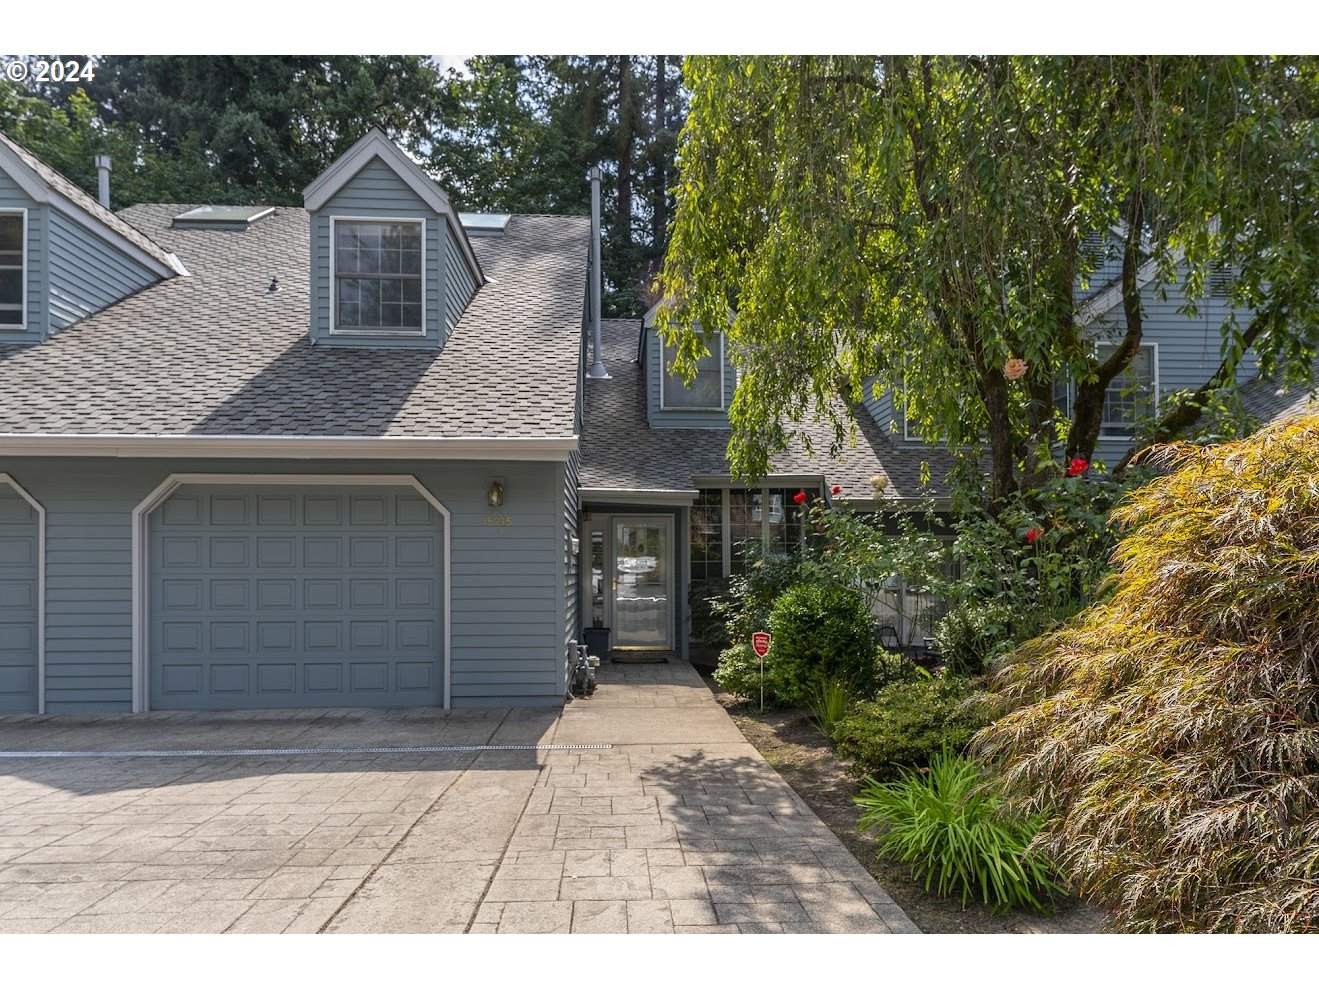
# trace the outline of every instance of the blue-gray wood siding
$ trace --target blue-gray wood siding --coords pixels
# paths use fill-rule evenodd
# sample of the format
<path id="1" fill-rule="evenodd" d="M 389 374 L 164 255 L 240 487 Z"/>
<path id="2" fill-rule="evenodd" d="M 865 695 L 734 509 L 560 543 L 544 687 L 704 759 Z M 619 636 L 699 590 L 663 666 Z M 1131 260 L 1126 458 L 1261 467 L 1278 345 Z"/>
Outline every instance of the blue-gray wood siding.
<path id="1" fill-rule="evenodd" d="M 655 428 L 708 428 L 729 429 L 728 408 L 731 404 L 736 384 L 736 371 L 724 346 L 724 410 L 688 410 L 662 409 L 661 404 L 661 376 L 663 372 L 662 347 L 658 334 L 653 329 L 646 329 L 645 364 L 647 388 L 647 403 L 649 424 Z M 710 340 L 709 344 L 713 352 L 719 345 L 717 340 Z M 672 387 L 671 381 L 664 387 Z"/>
<path id="2" fill-rule="evenodd" d="M 158 281 L 156 275 L 63 213 L 53 209 L 48 212 L 49 250 L 49 332 L 54 333 Z"/>
<path id="3" fill-rule="evenodd" d="M 442 341 L 445 278 L 443 218 L 422 201 L 393 170 L 378 159 L 372 159 L 320 210 L 311 215 L 312 233 L 312 338 L 317 344 L 338 346 L 399 347 L 439 347 Z M 425 337 L 370 335 L 330 334 L 335 288 L 331 281 L 331 216 L 423 219 L 425 223 L 424 310 Z"/>
<path id="4" fill-rule="evenodd" d="M 22 330 L 0 327 L 0 342 L 35 342 L 44 339 L 48 327 L 45 308 L 47 263 L 45 226 L 48 209 L 31 200 L 12 178 L 0 171 L 0 209 L 23 209 L 27 210 L 26 273 L 26 327 Z"/>
<path id="5" fill-rule="evenodd" d="M 443 230 L 445 272 L 445 300 L 443 338 L 447 340 L 476 291 L 478 286 L 476 275 L 469 267 L 459 248 L 454 242 L 455 236 L 446 224 Z"/>
<path id="6" fill-rule="evenodd" d="M 572 541 L 579 537 L 579 518 L 578 497 L 580 456 L 574 450 L 568 461 L 561 466 L 563 499 L 563 531 L 562 535 L 564 642 L 565 659 L 564 672 L 564 690 L 566 694 L 568 669 L 573 659 L 572 642 L 581 642 L 583 625 L 580 607 L 580 553 L 572 553 Z"/>
<path id="7" fill-rule="evenodd" d="M 39 568 L 38 551 L 39 520 L 35 510 L 6 483 L 0 483 L 0 712 L 36 712 L 37 706 Z"/>
<path id="8" fill-rule="evenodd" d="M 451 511 L 452 704 L 457 707 L 560 704 L 562 697 L 563 657 L 563 482 L 561 466 L 553 463 L 472 462 L 342 461 L 297 465 L 297 471 L 312 474 L 412 474 Z M 270 460 L 241 461 L 0 458 L 0 470 L 16 477 L 47 510 L 47 694 L 50 713 L 131 710 L 131 511 L 171 473 L 218 473 L 248 475 L 290 472 L 289 463 Z M 491 510 L 486 501 L 490 481 L 501 477 L 506 493 L 503 509 Z"/>
<path id="9" fill-rule="evenodd" d="M 1180 285 L 1163 286 L 1162 290 L 1151 284 L 1141 290 L 1143 315 L 1142 343 L 1157 345 L 1157 375 L 1161 397 L 1175 391 L 1198 388 L 1217 370 L 1222 359 L 1222 326 L 1232 311 L 1227 299 L 1219 294 L 1198 300 L 1196 316 L 1188 316 L 1178 311 L 1186 303 Z M 891 420 L 897 429 L 888 435 L 895 444 L 912 449 L 927 445 L 919 439 L 906 440 L 903 433 L 905 414 L 887 393 L 880 399 L 867 398 L 865 405 L 878 424 L 887 429 Z M 1125 317 L 1119 301 L 1115 306 L 1095 319 L 1084 331 L 1094 340 L 1117 341 L 1125 333 Z M 1095 458 L 1111 466 L 1116 464 L 1127 451 L 1130 443 L 1120 438 L 1102 438 L 1096 447 Z M 1239 385 L 1251 380 L 1258 374 L 1257 358 L 1253 351 L 1247 351 L 1237 368 L 1236 379 Z M 1243 328 L 1251 318 L 1249 311 L 1237 311 L 1237 320 Z"/>
<path id="10" fill-rule="evenodd" d="M 386 347 L 439 348 L 474 292 L 476 281 L 455 243 L 445 218 L 429 207 L 392 169 L 378 159 L 372 159 L 328 203 L 311 215 L 311 335 L 316 344 L 355 347 Z M 355 335 L 330 332 L 335 288 L 331 283 L 331 216 L 378 218 L 409 218 L 425 220 L 424 336 Z"/>

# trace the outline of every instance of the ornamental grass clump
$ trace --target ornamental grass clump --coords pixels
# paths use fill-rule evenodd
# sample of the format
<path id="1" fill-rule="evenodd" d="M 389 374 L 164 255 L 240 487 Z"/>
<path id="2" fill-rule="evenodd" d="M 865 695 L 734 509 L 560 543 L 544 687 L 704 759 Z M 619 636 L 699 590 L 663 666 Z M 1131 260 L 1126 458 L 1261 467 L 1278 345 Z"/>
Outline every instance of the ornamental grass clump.
<path id="1" fill-rule="evenodd" d="M 932 759 L 928 771 L 904 770 L 897 782 L 881 783 L 867 777 L 855 802 L 864 809 L 859 824 L 861 830 L 880 828 L 879 851 L 910 865 L 915 879 L 942 896 L 960 895 L 963 909 L 974 895 L 994 912 L 1022 907 L 1046 912 L 1055 896 L 1066 891 L 1056 882 L 1050 862 L 1030 847 L 1040 820 L 1014 816 L 1004 811 L 1002 795 L 975 762 L 946 750 Z"/>
<path id="2" fill-rule="evenodd" d="M 1267 428 L 1249 439 L 1203 449 L 1181 443 L 1157 449 L 1150 459 L 1168 473 L 1130 495 L 1112 518 L 1126 533 L 1115 552 L 1110 596 L 1064 625 L 1016 649 L 993 682 L 1002 716 L 977 736 L 974 750 L 997 764 L 1018 807 L 1048 816 L 1037 842 L 1091 901 L 1111 911 L 1116 927 L 1131 931 L 1313 931 L 1319 928 L 1319 416 Z"/>

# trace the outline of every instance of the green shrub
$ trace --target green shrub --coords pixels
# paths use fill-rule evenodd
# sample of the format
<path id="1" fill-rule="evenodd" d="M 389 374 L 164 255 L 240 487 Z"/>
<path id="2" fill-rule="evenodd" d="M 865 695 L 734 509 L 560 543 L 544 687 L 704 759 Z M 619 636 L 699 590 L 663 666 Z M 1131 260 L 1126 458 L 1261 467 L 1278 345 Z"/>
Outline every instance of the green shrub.
<path id="1" fill-rule="evenodd" d="M 874 687 L 878 689 L 893 683 L 912 682 L 930 678 L 930 673 L 902 655 L 879 648 L 875 652 L 872 669 Z"/>
<path id="2" fill-rule="evenodd" d="M 856 700 L 847 685 L 835 680 L 829 680 L 820 684 L 815 688 L 810 706 L 812 713 L 812 721 L 824 736 L 831 741 L 834 728 L 851 710 Z"/>
<path id="3" fill-rule="evenodd" d="M 974 895 L 994 911 L 1026 907 L 1042 911 L 1053 895 L 1065 891 L 1055 882 L 1050 862 L 1027 849 L 1041 825 L 1039 820 L 1005 816 L 1002 796 L 976 763 L 946 751 L 934 756 L 926 774 L 908 768 L 897 782 L 880 783 L 868 778 L 855 802 L 863 808 L 860 829 L 887 828 L 878 843 L 880 853 L 891 855 L 911 866 L 914 878 L 943 896 L 960 894 L 963 908 Z"/>
<path id="4" fill-rule="evenodd" d="M 878 690 L 873 701 L 859 704 L 854 712 L 838 724 L 833 735 L 840 756 L 853 760 L 855 774 L 892 778 L 904 767 L 925 767 L 933 757 L 945 749 L 960 754 L 976 731 L 987 723 L 986 711 L 977 698 L 979 682 L 966 678 L 936 677 L 914 681 L 894 683 Z"/>
<path id="5" fill-rule="evenodd" d="M 709 578 L 691 581 L 688 594 L 690 625 L 690 642 L 721 650 L 731 645 L 726 621 L 727 603 L 730 586 L 728 580 L 721 578 Z"/>
<path id="6" fill-rule="evenodd" d="M 720 654 L 717 668 L 712 677 L 727 691 L 749 700 L 759 702 L 761 694 L 761 661 L 749 644 L 737 644 L 726 649 Z M 771 688 L 771 684 L 766 681 L 764 698 L 767 706 L 779 706 L 780 701 Z"/>
<path id="7" fill-rule="evenodd" d="M 995 602 L 963 601 L 953 607 L 938 623 L 935 632 L 941 655 L 953 675 L 977 675 L 983 672 L 997 655 L 1010 649 L 1014 644 L 1011 638 L 1013 612 L 1007 605 Z"/>
<path id="8" fill-rule="evenodd" d="M 803 556 L 766 553 L 755 544 L 747 546 L 746 570 L 727 579 L 726 591 L 712 602 L 712 614 L 725 624 L 728 641 L 732 643 L 749 643 L 753 633 L 768 630 L 769 620 L 775 602 L 787 589 L 806 580 L 807 575 L 814 572 L 814 565 Z"/>
<path id="9" fill-rule="evenodd" d="M 790 588 L 777 598 L 769 619 L 769 629 L 773 638 L 766 665 L 766 673 L 776 695 L 793 706 L 807 706 L 818 686 L 829 680 L 840 680 L 859 695 L 868 694 L 873 688 L 874 666 L 873 622 L 861 594 L 849 588 L 826 582 L 815 582 Z"/>
<path id="10" fill-rule="evenodd" d="M 1246 440 L 1205 448 L 1184 444 L 1160 448 L 1152 459 L 1168 473 L 1133 493 L 1113 517 L 1125 529 L 1107 599 L 1055 630 L 1018 648 L 994 680 L 1003 715 L 977 739 L 978 749 L 1002 768 L 1009 795 L 1027 811 L 1050 815 L 1039 841 L 1090 900 L 1112 912 L 1116 927 L 1129 931 L 1290 932 L 1319 931 L 1319 607 L 1319 415 L 1269 427 Z"/>

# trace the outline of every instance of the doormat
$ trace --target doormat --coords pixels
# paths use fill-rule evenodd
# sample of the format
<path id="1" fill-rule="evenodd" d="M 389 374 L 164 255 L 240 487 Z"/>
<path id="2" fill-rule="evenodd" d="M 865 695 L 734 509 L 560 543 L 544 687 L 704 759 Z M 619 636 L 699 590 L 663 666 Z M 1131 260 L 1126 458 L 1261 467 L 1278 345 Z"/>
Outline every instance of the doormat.
<path id="1" fill-rule="evenodd" d="M 616 664 L 627 665 L 658 664 L 665 664 L 669 662 L 668 655 L 660 653 L 648 653 L 616 652 L 611 654 L 611 661 Z"/>

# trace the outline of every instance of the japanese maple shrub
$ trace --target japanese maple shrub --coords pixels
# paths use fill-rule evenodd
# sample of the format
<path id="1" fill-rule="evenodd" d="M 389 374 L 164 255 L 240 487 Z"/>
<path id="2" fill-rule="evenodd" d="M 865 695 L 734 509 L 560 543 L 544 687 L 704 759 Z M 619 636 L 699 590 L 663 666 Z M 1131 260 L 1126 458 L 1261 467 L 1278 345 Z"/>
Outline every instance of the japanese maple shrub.
<path id="1" fill-rule="evenodd" d="M 1118 927 L 1131 931 L 1313 931 L 1319 928 L 1319 553 L 1319 416 L 1268 427 L 1250 438 L 1203 449 L 1184 443 L 1157 449 L 1151 460 L 1167 473 L 1132 493 L 1112 518 L 1123 530 L 1107 597 L 1061 626 L 1015 650 L 993 681 L 1002 716 L 976 736 L 975 750 L 995 763 L 1018 809 L 1046 816 L 1037 844 L 1076 883 L 1083 895 L 1111 911 Z"/>

